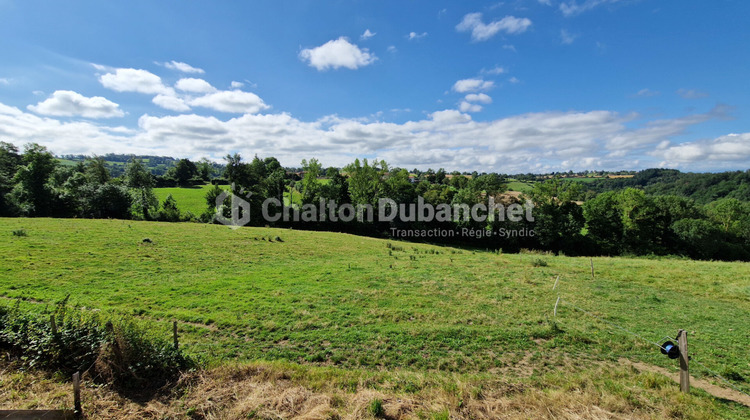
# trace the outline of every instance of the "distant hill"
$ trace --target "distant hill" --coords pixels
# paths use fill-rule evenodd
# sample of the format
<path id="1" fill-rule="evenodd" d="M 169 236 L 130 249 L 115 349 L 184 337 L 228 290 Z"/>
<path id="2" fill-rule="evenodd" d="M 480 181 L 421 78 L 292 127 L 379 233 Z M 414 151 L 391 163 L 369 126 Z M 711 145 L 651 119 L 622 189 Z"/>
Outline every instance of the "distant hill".
<path id="1" fill-rule="evenodd" d="M 133 158 L 141 160 L 146 167 L 150 170 L 152 174 L 158 176 L 163 175 L 179 161 L 179 159 L 167 156 L 140 155 L 128 154 L 116 154 L 111 153 L 99 156 L 105 160 L 112 177 L 118 177 L 124 174 L 125 165 Z M 73 164 L 84 161 L 91 158 L 93 156 L 82 155 L 62 155 L 57 157 L 64 163 Z M 224 165 L 212 162 L 213 172 L 217 176 L 223 172 Z"/>

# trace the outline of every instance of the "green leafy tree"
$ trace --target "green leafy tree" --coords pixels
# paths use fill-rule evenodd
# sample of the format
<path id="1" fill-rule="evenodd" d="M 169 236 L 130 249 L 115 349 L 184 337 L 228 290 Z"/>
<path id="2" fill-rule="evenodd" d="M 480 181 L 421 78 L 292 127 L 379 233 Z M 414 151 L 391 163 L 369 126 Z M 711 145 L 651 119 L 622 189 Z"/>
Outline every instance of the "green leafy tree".
<path id="1" fill-rule="evenodd" d="M 351 198 L 353 204 L 358 204 L 365 205 L 369 204 L 375 206 L 383 190 L 382 179 L 385 172 L 387 172 L 387 165 L 383 160 L 382 162 L 374 161 L 371 166 L 365 158 L 361 163 L 359 159 L 355 159 L 353 163 L 343 168 L 348 175 L 349 190 Z"/>
<path id="2" fill-rule="evenodd" d="M 125 170 L 126 186 L 131 189 L 133 196 L 133 202 L 136 216 L 143 218 L 145 220 L 151 220 L 151 212 L 155 212 L 159 205 L 158 200 L 153 192 L 154 181 L 153 177 L 143 164 L 141 160 L 132 157 Z"/>
<path id="3" fill-rule="evenodd" d="M 34 216 L 46 216 L 51 214 L 54 198 L 52 189 L 49 184 L 50 178 L 57 166 L 57 162 L 53 155 L 43 146 L 33 143 L 26 145 L 22 159 L 22 164 L 18 169 L 14 177 L 15 186 L 12 194 L 24 214 Z"/>
<path id="4" fill-rule="evenodd" d="M 0 142 L 0 216 L 11 216 L 16 215 L 17 211 L 16 203 L 11 200 L 10 194 L 13 189 L 14 184 L 13 179 L 21 163 L 21 157 L 18 153 L 18 148 L 12 144 L 4 142 Z"/>
<path id="5" fill-rule="evenodd" d="M 304 204 L 316 202 L 320 196 L 321 188 L 321 184 L 318 179 L 322 173 L 322 166 L 317 159 L 313 158 L 308 161 L 303 159 L 301 163 L 304 172 L 304 176 L 301 182 L 302 203 Z"/>
<path id="6" fill-rule="evenodd" d="M 188 159 L 181 159 L 175 164 L 174 173 L 174 177 L 180 187 L 186 187 L 192 185 L 192 179 L 198 175 L 198 169 L 195 164 Z"/>
<path id="7" fill-rule="evenodd" d="M 623 222 L 618 207 L 618 193 L 615 191 L 610 191 L 598 195 L 594 198 L 585 202 L 583 206 L 583 210 L 586 226 L 587 234 L 596 244 L 602 253 L 606 255 L 620 255 L 622 251 Z"/>
<path id="8" fill-rule="evenodd" d="M 163 221 L 172 222 L 177 222 L 181 220 L 181 213 L 177 205 L 176 201 L 170 193 L 163 202 L 162 207 L 160 211 L 160 215 L 159 219 Z"/>
<path id="9" fill-rule="evenodd" d="M 541 246 L 557 253 L 561 251 L 573 255 L 581 252 L 582 244 L 584 240 L 581 232 L 585 223 L 581 207 L 574 202 L 581 190 L 581 186 L 578 182 L 563 181 L 558 178 L 554 178 L 542 182 L 536 183 L 529 197 L 534 205 L 533 211 L 535 236 Z"/>
<path id="10" fill-rule="evenodd" d="M 99 185 L 105 184 L 111 180 L 110 173 L 107 167 L 106 161 L 101 157 L 94 157 L 88 161 L 85 167 L 85 173 L 89 183 L 93 183 Z"/>

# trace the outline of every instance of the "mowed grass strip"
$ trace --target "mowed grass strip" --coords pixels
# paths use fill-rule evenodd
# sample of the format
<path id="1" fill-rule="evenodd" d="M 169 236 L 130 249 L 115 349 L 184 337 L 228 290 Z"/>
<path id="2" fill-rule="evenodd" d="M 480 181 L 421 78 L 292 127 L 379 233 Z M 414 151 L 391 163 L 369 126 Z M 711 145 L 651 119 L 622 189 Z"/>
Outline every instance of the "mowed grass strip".
<path id="1" fill-rule="evenodd" d="M 169 321 L 178 320 L 185 349 L 213 360 L 280 360 L 306 364 L 372 369 L 392 368 L 469 373 L 506 369 L 524 363 L 531 371 L 555 369 L 555 361 L 573 357 L 612 362 L 622 357 L 675 369 L 677 365 L 659 354 L 657 347 L 572 308 L 567 301 L 654 342 L 683 328 L 688 329 L 692 357 L 728 377 L 739 388 L 750 391 L 750 273 L 747 263 L 705 262 L 669 259 L 594 258 L 595 278 L 591 278 L 589 259 L 533 254 L 503 254 L 384 240 L 333 233 L 261 228 L 231 229 L 225 226 L 187 223 L 177 224 L 112 220 L 0 219 L 2 263 L 0 270 L 0 294 L 9 299 L 25 299 L 26 305 L 43 311 L 70 294 L 71 305 L 136 316 L 169 333 Z M 552 312 L 558 293 L 563 299 L 555 319 Z M 702 377 L 707 373 L 696 365 L 691 373 Z M 17 229 L 25 229 L 27 237 L 12 236 Z M 561 276 L 557 290 L 551 290 L 557 275 Z"/>

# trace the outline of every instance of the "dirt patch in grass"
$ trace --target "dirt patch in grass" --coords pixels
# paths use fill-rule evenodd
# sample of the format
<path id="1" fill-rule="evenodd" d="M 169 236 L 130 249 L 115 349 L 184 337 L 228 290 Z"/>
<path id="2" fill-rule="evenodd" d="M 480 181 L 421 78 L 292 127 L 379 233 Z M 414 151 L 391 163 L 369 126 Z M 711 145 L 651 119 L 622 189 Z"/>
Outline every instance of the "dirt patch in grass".
<path id="1" fill-rule="evenodd" d="M 695 378 L 691 376 L 690 381 L 691 387 L 699 388 L 718 398 L 736 402 L 744 405 L 750 408 L 750 396 L 732 389 L 715 385 L 705 380 Z M 620 359 L 621 363 L 631 365 L 640 371 L 652 372 L 666 376 L 678 383 L 680 382 L 680 377 L 678 372 L 674 373 L 660 367 L 639 362 L 635 362 L 625 359 Z"/>

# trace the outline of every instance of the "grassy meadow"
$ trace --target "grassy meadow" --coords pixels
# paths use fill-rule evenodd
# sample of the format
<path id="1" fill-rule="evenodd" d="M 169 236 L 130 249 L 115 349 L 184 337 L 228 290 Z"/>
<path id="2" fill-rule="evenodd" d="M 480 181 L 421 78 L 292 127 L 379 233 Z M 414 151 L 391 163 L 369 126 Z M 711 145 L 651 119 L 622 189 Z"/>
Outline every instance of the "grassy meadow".
<path id="1" fill-rule="evenodd" d="M 209 185 L 204 185 L 187 188 L 176 187 L 172 188 L 154 188 L 153 190 L 160 203 L 163 203 L 166 198 L 171 194 L 175 200 L 179 209 L 183 212 L 190 211 L 196 216 L 200 216 L 207 208 L 205 197 L 207 192 L 213 186 Z M 229 188 L 224 185 L 223 188 Z"/>
<path id="2" fill-rule="evenodd" d="M 249 361 L 279 363 L 295 372 L 304 371 L 305 383 L 318 390 L 327 381 L 344 389 L 361 387 L 363 377 L 387 375 L 373 384 L 403 393 L 418 393 L 428 377 L 444 389 L 464 382 L 487 381 L 498 376 L 523 379 L 538 392 L 569 387 L 615 395 L 632 405 L 622 410 L 644 409 L 670 401 L 694 407 L 696 417 L 726 416 L 740 418 L 750 413 L 743 405 L 711 398 L 700 390 L 687 401 L 672 383 L 627 369 L 617 360 L 624 359 L 676 371 L 678 363 L 661 355 L 654 343 L 684 327 L 689 333 L 691 358 L 726 376 L 737 387 L 750 393 L 750 270 L 748 264 L 667 259 L 594 258 L 595 278 L 591 276 L 590 259 L 530 253 L 506 254 L 361 237 L 342 234 L 266 228 L 230 228 L 217 225 L 106 220 L 40 219 L 0 219 L 2 265 L 0 269 L 0 293 L 9 305 L 18 300 L 31 311 L 46 311 L 70 294 L 70 305 L 115 316 L 132 315 L 168 337 L 172 320 L 178 320 L 183 347 L 212 367 Z M 691 366 L 691 375 L 718 383 L 696 363 Z M 181 209 L 189 204 L 173 193 Z M 552 310 L 559 295 L 561 299 L 555 318 Z M 26 231 L 26 236 L 11 235 L 16 229 Z M 640 336 L 636 337 L 612 325 L 620 326 Z"/>

